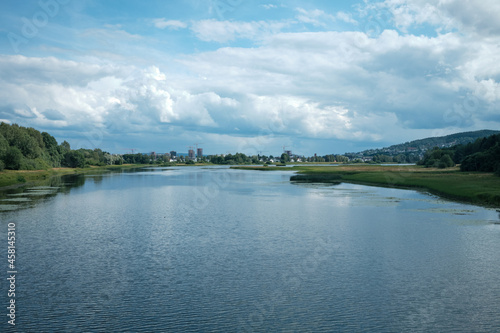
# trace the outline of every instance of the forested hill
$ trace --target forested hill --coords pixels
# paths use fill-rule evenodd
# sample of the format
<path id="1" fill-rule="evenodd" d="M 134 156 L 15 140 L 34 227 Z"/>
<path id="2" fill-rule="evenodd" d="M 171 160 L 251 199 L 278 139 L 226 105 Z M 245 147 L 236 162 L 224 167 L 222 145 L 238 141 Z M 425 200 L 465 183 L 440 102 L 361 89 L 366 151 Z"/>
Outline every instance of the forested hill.
<path id="1" fill-rule="evenodd" d="M 427 167 L 435 167 L 444 168 L 454 166 L 459 163 L 461 171 L 470 171 L 493 172 L 500 176 L 500 134 L 496 134 L 485 138 L 480 138 L 471 143 L 464 145 L 459 145 L 447 148 L 435 148 L 426 152 L 425 157 L 418 163 Z"/>
<path id="2" fill-rule="evenodd" d="M 365 156 L 372 156 L 378 154 L 384 154 L 389 156 L 393 156 L 407 152 L 411 152 L 423 154 L 428 150 L 435 147 L 444 148 L 462 144 L 464 145 L 473 142 L 478 139 L 491 136 L 500 133 L 500 131 L 488 130 L 478 130 L 480 131 L 462 132 L 444 136 L 427 138 L 390 146 L 386 148 L 368 150 L 361 152 Z"/>
<path id="3" fill-rule="evenodd" d="M 464 132 L 438 137 L 432 137 L 413 141 L 391 146 L 390 148 L 397 149 L 402 149 L 408 147 L 414 147 L 418 149 L 431 149 L 435 147 L 448 147 L 463 144 L 467 144 L 473 142 L 477 139 L 491 136 L 500 133 L 500 131 L 488 130 L 480 130 L 478 131 Z"/>
<path id="4" fill-rule="evenodd" d="M 46 132 L 41 132 L 33 128 L 28 128 L 20 126 L 16 124 L 11 125 L 1 122 L 0 125 L 0 172 L 4 169 L 17 170 L 34 170 L 47 169 L 53 167 L 84 167 L 88 165 L 100 165 L 119 164 L 123 163 L 122 158 L 102 151 L 101 149 L 85 149 L 71 150 L 69 143 L 65 141 L 60 144 L 58 144 L 55 138 Z"/>

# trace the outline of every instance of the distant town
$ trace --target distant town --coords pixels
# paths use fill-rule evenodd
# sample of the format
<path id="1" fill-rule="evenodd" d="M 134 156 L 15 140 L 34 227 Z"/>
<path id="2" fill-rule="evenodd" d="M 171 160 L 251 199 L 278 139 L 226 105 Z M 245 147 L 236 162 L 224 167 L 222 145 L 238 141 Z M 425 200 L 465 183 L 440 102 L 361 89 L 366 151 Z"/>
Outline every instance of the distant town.
<path id="1" fill-rule="evenodd" d="M 251 163 L 255 164 L 264 163 L 297 163 L 314 162 L 319 163 L 323 162 L 338 163 L 415 163 L 423 159 L 427 151 L 436 147 L 442 149 L 473 142 L 477 139 L 500 133 L 499 131 L 484 130 L 458 133 L 440 137 L 432 137 L 390 146 L 385 148 L 375 149 L 371 149 L 360 152 L 350 152 L 342 154 L 329 154 L 320 156 L 316 154 L 309 156 L 298 154 L 294 154 L 288 146 L 282 146 L 282 152 L 275 155 L 263 155 L 261 150 L 259 153 L 250 156 L 240 153 L 230 154 L 232 153 L 209 155 L 205 155 L 202 148 L 198 142 L 189 147 L 187 154 L 174 151 L 167 153 L 159 153 L 153 152 L 140 154 L 142 158 L 141 162 L 152 163 L 202 163 L 225 164 L 240 164 Z M 133 148 L 130 154 L 117 155 L 115 158 L 122 158 L 124 163 L 135 163 L 139 162 Z"/>
<path id="2" fill-rule="evenodd" d="M 397 163 L 414 163 L 422 159 L 428 148 L 424 147 L 410 147 L 403 149 L 389 148 L 368 150 L 363 152 L 354 153 L 318 155 L 316 154 L 309 156 L 295 154 L 290 150 L 283 150 L 281 154 L 271 155 L 256 154 L 248 156 L 241 153 L 230 154 L 232 153 L 220 154 L 204 155 L 203 148 L 198 147 L 195 149 L 189 149 L 187 153 L 179 153 L 176 151 L 171 151 L 167 153 L 161 153 L 153 152 L 140 154 L 149 159 L 149 163 L 184 163 L 188 162 L 199 163 L 230 164 L 255 163 L 285 163 L 318 162 L 344 163 L 348 162 L 359 163 L 363 162 L 368 163 L 392 162 Z M 129 160 L 135 156 L 133 150 L 131 153 L 116 155 L 123 158 L 125 163 L 134 163 L 138 161 Z M 450 145 L 439 145 L 440 148 Z"/>

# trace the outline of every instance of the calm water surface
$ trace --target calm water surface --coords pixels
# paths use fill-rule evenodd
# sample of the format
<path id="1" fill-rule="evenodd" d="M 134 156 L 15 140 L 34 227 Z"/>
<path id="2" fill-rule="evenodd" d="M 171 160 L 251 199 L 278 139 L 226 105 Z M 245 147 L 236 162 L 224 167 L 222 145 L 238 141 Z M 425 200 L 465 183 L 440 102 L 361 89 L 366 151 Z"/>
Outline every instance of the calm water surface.
<path id="1" fill-rule="evenodd" d="M 186 167 L 125 171 L 99 175 L 64 177 L 46 186 L 0 193 L 0 215 L 4 254 L 7 248 L 7 223 L 16 223 L 17 272 L 16 281 L 16 329 L 20 332 L 413 332 L 499 332 L 500 328 L 500 221 L 497 210 L 450 202 L 420 192 L 346 184 L 334 185 L 292 184 L 286 171 L 260 172 L 212 168 Z M 3 314 L 2 330 L 7 328 L 7 261 L 4 257 L 1 289 Z"/>

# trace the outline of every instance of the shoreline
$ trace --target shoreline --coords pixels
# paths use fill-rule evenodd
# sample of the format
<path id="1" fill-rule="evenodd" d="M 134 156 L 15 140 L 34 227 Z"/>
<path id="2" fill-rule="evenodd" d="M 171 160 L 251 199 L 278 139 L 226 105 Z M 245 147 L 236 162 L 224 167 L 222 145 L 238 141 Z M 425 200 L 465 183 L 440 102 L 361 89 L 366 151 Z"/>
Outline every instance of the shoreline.
<path id="1" fill-rule="evenodd" d="M 145 167 L 150 165 L 134 164 L 127 164 L 123 165 L 93 166 L 85 168 L 53 168 L 45 170 L 5 170 L 0 173 L 0 191 L 19 188 L 26 186 L 32 186 L 44 181 L 46 181 L 53 177 L 55 177 L 73 174 L 73 175 L 84 174 L 94 172 L 108 172 L 113 170 Z"/>
<path id="2" fill-rule="evenodd" d="M 416 190 L 426 192 L 453 201 L 477 205 L 490 208 L 500 208 L 500 178 L 492 173 L 472 172 L 461 172 L 458 167 L 444 169 L 426 168 L 422 166 L 410 165 L 339 165 L 337 166 L 296 166 L 289 168 L 272 168 L 270 169 L 293 171 L 297 173 L 289 178 L 291 182 L 306 183 L 323 183 L 328 184 L 344 182 L 363 185 Z M 261 171 L 267 168 L 251 166 L 253 167 L 235 167 L 235 169 L 252 170 L 257 170 Z"/>
<path id="3" fill-rule="evenodd" d="M 4 170 L 0 172 L 0 191 L 35 185 L 41 182 L 49 180 L 50 178 L 72 174 L 84 174 L 94 172 L 109 172 L 114 170 L 153 167 L 186 167 L 193 166 L 214 165 L 212 164 L 204 163 L 190 164 L 180 163 L 178 164 L 128 164 L 118 165 L 96 166 L 92 166 L 84 168 L 72 168 L 64 167 L 52 168 L 45 170 Z"/>
<path id="4" fill-rule="evenodd" d="M 500 178 L 492 173 L 468 172 L 461 172 L 458 167 L 443 169 L 426 168 L 421 166 L 411 165 L 352 165 L 332 165 L 318 166 L 296 165 L 292 167 L 265 167 L 261 165 L 253 165 L 231 166 L 232 169 L 260 171 L 291 171 L 295 173 L 290 177 L 290 182 L 337 184 L 343 182 L 364 185 L 416 190 L 426 192 L 450 200 L 492 208 L 500 208 Z M 55 177 L 72 174 L 83 174 L 95 172 L 109 172 L 114 170 L 150 167 L 162 167 L 161 165 L 139 164 L 120 165 L 93 167 L 79 169 L 67 168 L 54 168 L 46 170 L 22 170 L 18 171 L 6 170 L 0 172 L 0 191 L 35 185 Z M 205 164 L 189 165 L 178 164 L 177 166 L 202 166 Z"/>

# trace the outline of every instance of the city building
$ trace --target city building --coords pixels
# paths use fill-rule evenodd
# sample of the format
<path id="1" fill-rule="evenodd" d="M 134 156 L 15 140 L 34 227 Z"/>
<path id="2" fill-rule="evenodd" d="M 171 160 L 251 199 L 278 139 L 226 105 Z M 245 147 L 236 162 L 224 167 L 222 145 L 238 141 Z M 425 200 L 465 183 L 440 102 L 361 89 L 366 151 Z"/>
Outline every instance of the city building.
<path id="1" fill-rule="evenodd" d="M 193 149 L 189 149 L 188 154 L 189 159 L 194 159 L 195 157 L 195 153 Z"/>
<path id="2" fill-rule="evenodd" d="M 197 148 L 197 158 L 199 158 L 203 157 L 203 149 L 201 148 Z"/>
<path id="3" fill-rule="evenodd" d="M 170 157 L 173 159 L 175 159 L 177 155 L 176 152 L 177 151 L 170 151 Z"/>

